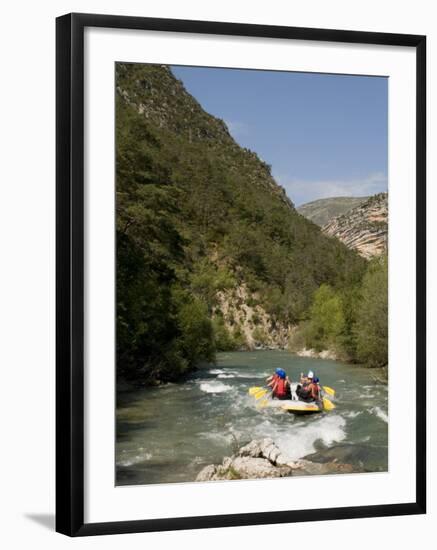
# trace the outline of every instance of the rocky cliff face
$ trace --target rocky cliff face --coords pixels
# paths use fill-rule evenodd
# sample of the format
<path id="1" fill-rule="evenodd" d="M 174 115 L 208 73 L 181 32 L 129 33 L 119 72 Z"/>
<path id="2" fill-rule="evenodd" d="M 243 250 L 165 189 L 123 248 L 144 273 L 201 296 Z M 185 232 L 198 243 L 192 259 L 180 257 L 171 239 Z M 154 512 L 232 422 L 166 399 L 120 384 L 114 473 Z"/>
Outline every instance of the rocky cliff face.
<path id="1" fill-rule="evenodd" d="M 388 193 L 381 193 L 369 198 L 368 200 L 344 214 L 333 219 L 323 227 L 323 232 L 327 235 L 335 237 L 344 243 L 349 249 L 354 249 L 363 257 L 367 259 L 378 256 L 387 251 L 388 221 Z"/>
<path id="2" fill-rule="evenodd" d="M 274 320 L 266 311 L 259 301 L 259 297 L 248 290 L 247 286 L 243 283 L 235 288 L 219 292 L 217 296 L 218 305 L 226 328 L 235 340 L 241 342 L 241 348 L 252 350 L 259 349 L 284 349 L 288 348 L 289 338 L 292 330 L 292 326 L 278 320 Z"/>

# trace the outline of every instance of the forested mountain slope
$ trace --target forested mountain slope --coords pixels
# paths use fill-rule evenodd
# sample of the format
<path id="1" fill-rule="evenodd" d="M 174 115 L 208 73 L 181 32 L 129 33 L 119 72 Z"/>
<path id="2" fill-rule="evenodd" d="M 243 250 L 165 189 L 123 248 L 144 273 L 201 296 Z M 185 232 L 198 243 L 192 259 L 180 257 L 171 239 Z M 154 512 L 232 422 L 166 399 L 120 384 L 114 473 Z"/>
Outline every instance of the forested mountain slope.
<path id="1" fill-rule="evenodd" d="M 117 63 L 116 68 L 116 143 L 117 229 L 117 362 L 119 375 L 145 381 L 173 379 L 202 360 L 212 360 L 216 350 L 264 344 L 277 347 L 287 340 L 287 330 L 306 316 L 317 288 L 323 283 L 341 289 L 359 283 L 365 269 L 365 261 L 337 240 L 325 236 L 318 227 L 299 215 L 281 187 L 274 181 L 269 167 L 252 151 L 242 148 L 233 140 L 224 122 L 206 113 L 166 66 Z"/>

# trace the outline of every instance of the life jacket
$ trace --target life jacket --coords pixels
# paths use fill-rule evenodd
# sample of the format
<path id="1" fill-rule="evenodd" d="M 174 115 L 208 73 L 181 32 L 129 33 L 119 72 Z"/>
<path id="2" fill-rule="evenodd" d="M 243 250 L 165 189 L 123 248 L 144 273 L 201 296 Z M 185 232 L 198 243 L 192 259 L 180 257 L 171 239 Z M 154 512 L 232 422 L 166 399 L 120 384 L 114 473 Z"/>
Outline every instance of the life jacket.
<path id="1" fill-rule="evenodd" d="M 312 382 L 307 386 L 308 396 L 315 400 L 316 402 L 319 398 L 319 387 L 317 383 Z"/>
<path id="2" fill-rule="evenodd" d="M 296 391 L 296 392 L 299 398 L 303 400 L 307 400 L 311 397 L 311 393 L 309 387 L 308 389 L 308 384 L 304 385 L 299 385 Z"/>
<path id="3" fill-rule="evenodd" d="M 275 396 L 278 398 L 284 398 L 286 395 L 286 380 L 281 378 L 278 378 L 276 383 Z"/>
<path id="4" fill-rule="evenodd" d="M 315 400 L 314 394 L 313 393 L 313 389 L 314 385 L 311 381 L 307 383 L 302 384 L 297 388 L 296 392 L 298 396 L 302 401 L 309 402 Z"/>

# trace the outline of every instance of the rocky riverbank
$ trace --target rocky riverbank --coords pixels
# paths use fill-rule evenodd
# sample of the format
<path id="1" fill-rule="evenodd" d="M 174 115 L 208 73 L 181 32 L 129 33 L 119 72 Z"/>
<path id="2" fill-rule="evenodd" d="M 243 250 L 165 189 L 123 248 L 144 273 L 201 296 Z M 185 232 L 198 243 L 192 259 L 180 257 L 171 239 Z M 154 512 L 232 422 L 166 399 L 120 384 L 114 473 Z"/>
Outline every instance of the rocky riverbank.
<path id="1" fill-rule="evenodd" d="M 319 352 L 313 349 L 302 348 L 302 349 L 295 351 L 296 355 L 302 357 L 306 357 L 324 359 L 337 360 L 338 358 L 336 353 L 332 350 L 326 349 L 328 350 L 323 350 Z"/>
<path id="2" fill-rule="evenodd" d="M 236 454 L 224 458 L 222 463 L 217 465 L 213 464 L 204 467 L 196 477 L 196 481 L 230 480 L 243 479 L 277 478 L 282 477 L 308 475 L 320 475 L 358 472 L 357 468 L 350 464 L 341 463 L 334 459 L 328 462 L 319 463 L 304 459 L 290 461 L 281 451 L 271 438 L 267 438 L 260 440 L 254 440 L 239 449 Z"/>

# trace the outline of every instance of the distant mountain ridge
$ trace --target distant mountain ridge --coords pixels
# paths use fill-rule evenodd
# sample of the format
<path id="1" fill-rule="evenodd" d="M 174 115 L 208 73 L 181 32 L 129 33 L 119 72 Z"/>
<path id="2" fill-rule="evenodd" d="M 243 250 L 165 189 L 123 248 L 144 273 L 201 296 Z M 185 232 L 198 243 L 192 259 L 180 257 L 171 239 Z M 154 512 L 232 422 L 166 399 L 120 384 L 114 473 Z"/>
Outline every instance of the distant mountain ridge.
<path id="1" fill-rule="evenodd" d="M 326 225 L 333 218 L 346 213 L 348 211 L 358 206 L 370 198 L 367 196 L 362 197 L 336 197 L 320 199 L 306 203 L 298 207 L 297 211 L 302 215 L 314 223 L 322 227 Z"/>
<path id="2" fill-rule="evenodd" d="M 325 225 L 322 229 L 325 234 L 337 238 L 349 248 L 354 249 L 363 257 L 367 259 L 384 254 L 387 250 L 388 224 L 388 193 L 380 193 L 369 198 L 364 202 L 342 215 L 335 217 Z"/>

